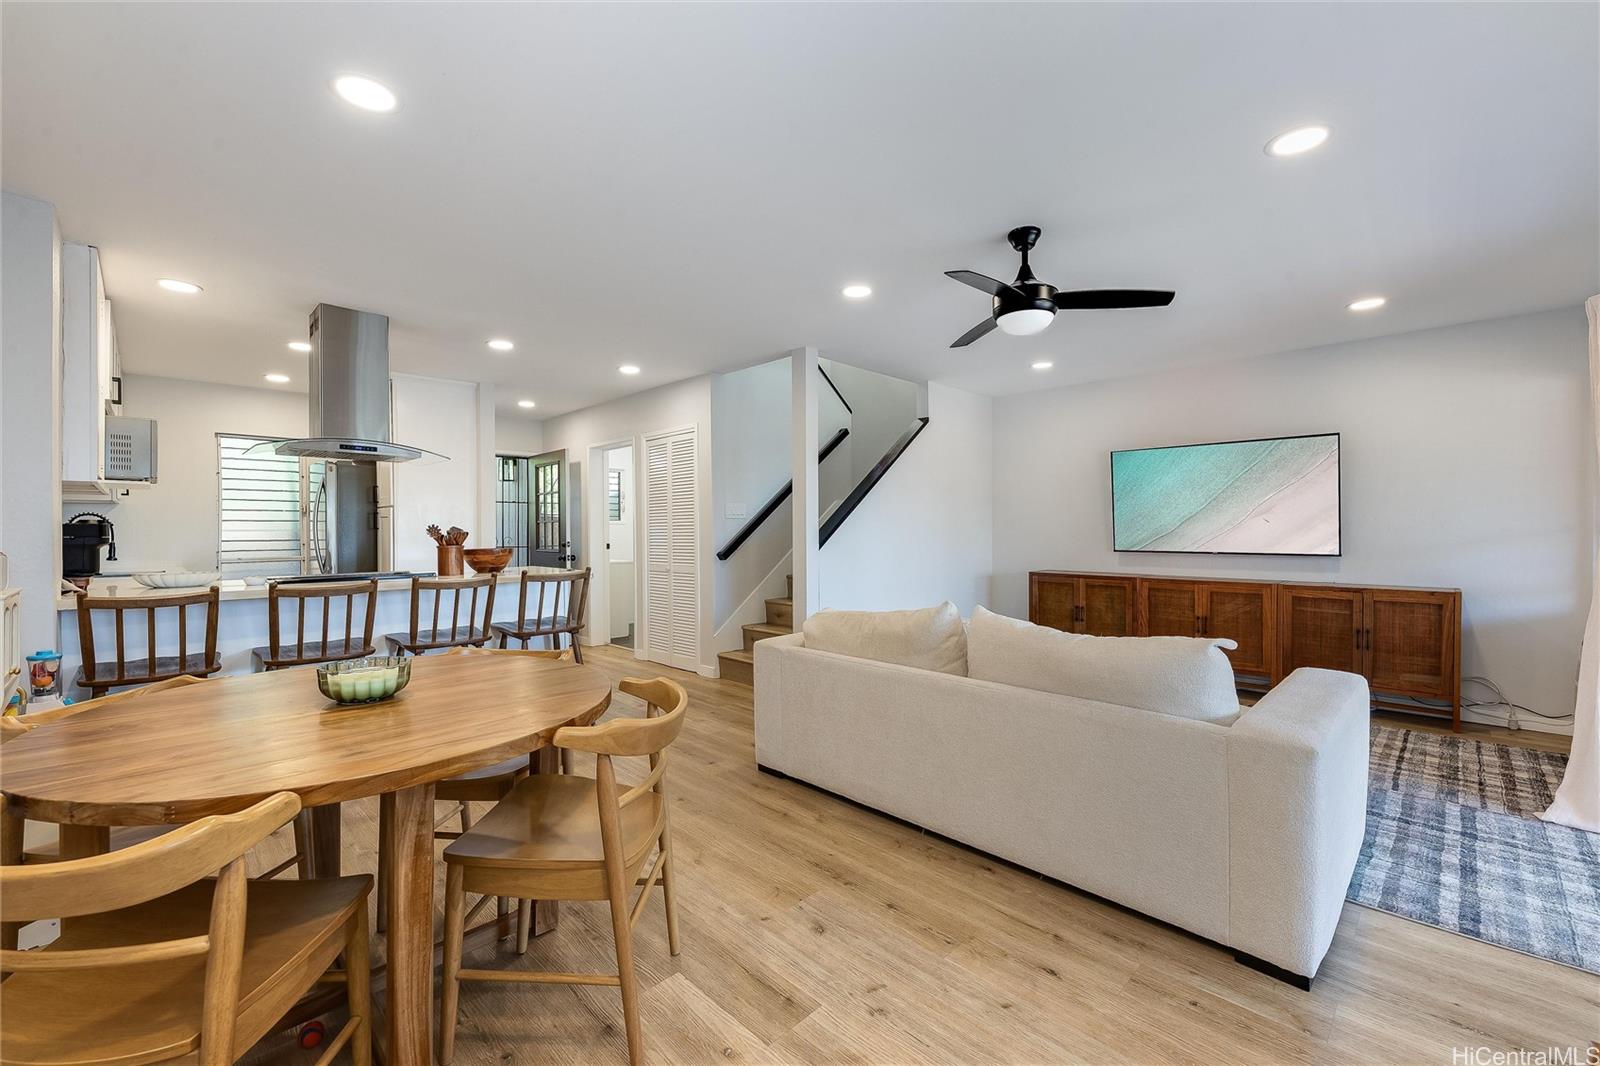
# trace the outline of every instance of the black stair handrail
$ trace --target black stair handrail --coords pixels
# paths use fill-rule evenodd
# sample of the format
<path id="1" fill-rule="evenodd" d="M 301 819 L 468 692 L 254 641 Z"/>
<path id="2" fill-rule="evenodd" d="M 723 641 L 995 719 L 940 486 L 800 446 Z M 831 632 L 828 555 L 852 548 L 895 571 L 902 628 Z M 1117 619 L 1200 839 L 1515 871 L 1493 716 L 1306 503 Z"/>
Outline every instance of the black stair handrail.
<path id="1" fill-rule="evenodd" d="M 778 508 L 793 492 L 792 478 L 752 517 L 740 529 L 716 555 L 718 561 L 726 561 Z M 826 460 L 849 435 L 849 427 L 843 427 L 819 450 L 818 465 Z"/>
<path id="2" fill-rule="evenodd" d="M 824 545 L 887 472 L 927 425 L 930 419 L 926 416 L 919 416 L 912 426 L 900 436 L 887 452 L 845 498 L 841 504 L 821 523 L 818 542 L 819 548 Z"/>

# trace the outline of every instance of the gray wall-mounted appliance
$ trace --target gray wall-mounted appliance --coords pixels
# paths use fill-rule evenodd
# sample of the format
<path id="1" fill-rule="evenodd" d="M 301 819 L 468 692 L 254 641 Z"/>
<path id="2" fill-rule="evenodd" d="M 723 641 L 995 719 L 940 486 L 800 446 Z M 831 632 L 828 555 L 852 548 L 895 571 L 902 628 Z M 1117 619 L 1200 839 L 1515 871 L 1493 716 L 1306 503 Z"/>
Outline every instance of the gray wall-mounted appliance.
<path id="1" fill-rule="evenodd" d="M 153 419 L 108 415 L 105 419 L 105 444 L 104 471 L 106 479 L 156 483 L 158 471 L 158 439 L 157 424 Z"/>

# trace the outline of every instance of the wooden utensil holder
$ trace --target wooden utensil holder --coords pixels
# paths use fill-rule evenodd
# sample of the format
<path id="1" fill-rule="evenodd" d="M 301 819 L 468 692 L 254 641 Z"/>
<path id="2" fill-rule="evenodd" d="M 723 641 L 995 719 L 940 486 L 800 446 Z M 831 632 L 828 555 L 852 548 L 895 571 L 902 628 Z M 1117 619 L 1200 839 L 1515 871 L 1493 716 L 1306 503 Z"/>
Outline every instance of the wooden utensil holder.
<path id="1" fill-rule="evenodd" d="M 464 574 L 463 546 L 458 544 L 445 544 L 437 546 L 437 575 L 442 576 L 460 576 Z"/>

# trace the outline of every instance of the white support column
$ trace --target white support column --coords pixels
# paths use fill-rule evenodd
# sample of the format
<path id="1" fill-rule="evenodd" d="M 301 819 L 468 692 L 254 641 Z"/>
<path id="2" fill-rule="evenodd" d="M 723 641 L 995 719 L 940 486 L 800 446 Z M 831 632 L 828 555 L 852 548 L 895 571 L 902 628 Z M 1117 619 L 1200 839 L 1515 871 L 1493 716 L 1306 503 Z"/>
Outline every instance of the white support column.
<path id="1" fill-rule="evenodd" d="M 806 617 L 815 611 L 819 602 L 818 487 L 818 353 L 816 348 L 807 347 L 790 352 L 792 376 L 792 480 L 793 552 L 792 559 L 794 628 L 798 631 Z"/>
<path id="2" fill-rule="evenodd" d="M 0 358 L 5 389 L 0 394 L 0 479 L 5 491 L 4 511 L 0 516 L 0 548 L 9 556 L 9 584 L 22 592 L 20 624 L 23 652 L 60 647 L 56 604 L 62 572 L 61 429 L 61 348 L 60 233 L 52 204 L 10 192 L 3 193 L 3 299 L 0 304 L 4 327 Z"/>

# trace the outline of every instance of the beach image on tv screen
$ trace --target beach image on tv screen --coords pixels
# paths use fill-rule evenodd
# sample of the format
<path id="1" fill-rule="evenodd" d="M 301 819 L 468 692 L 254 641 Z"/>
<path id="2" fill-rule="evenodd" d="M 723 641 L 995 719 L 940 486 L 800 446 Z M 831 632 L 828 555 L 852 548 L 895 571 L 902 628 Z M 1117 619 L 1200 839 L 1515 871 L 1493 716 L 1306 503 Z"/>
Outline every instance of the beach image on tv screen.
<path id="1" fill-rule="evenodd" d="M 1337 434 L 1267 440 L 1120 451 L 1112 452 L 1114 549 L 1121 551 L 1340 555 L 1339 451 Z"/>

